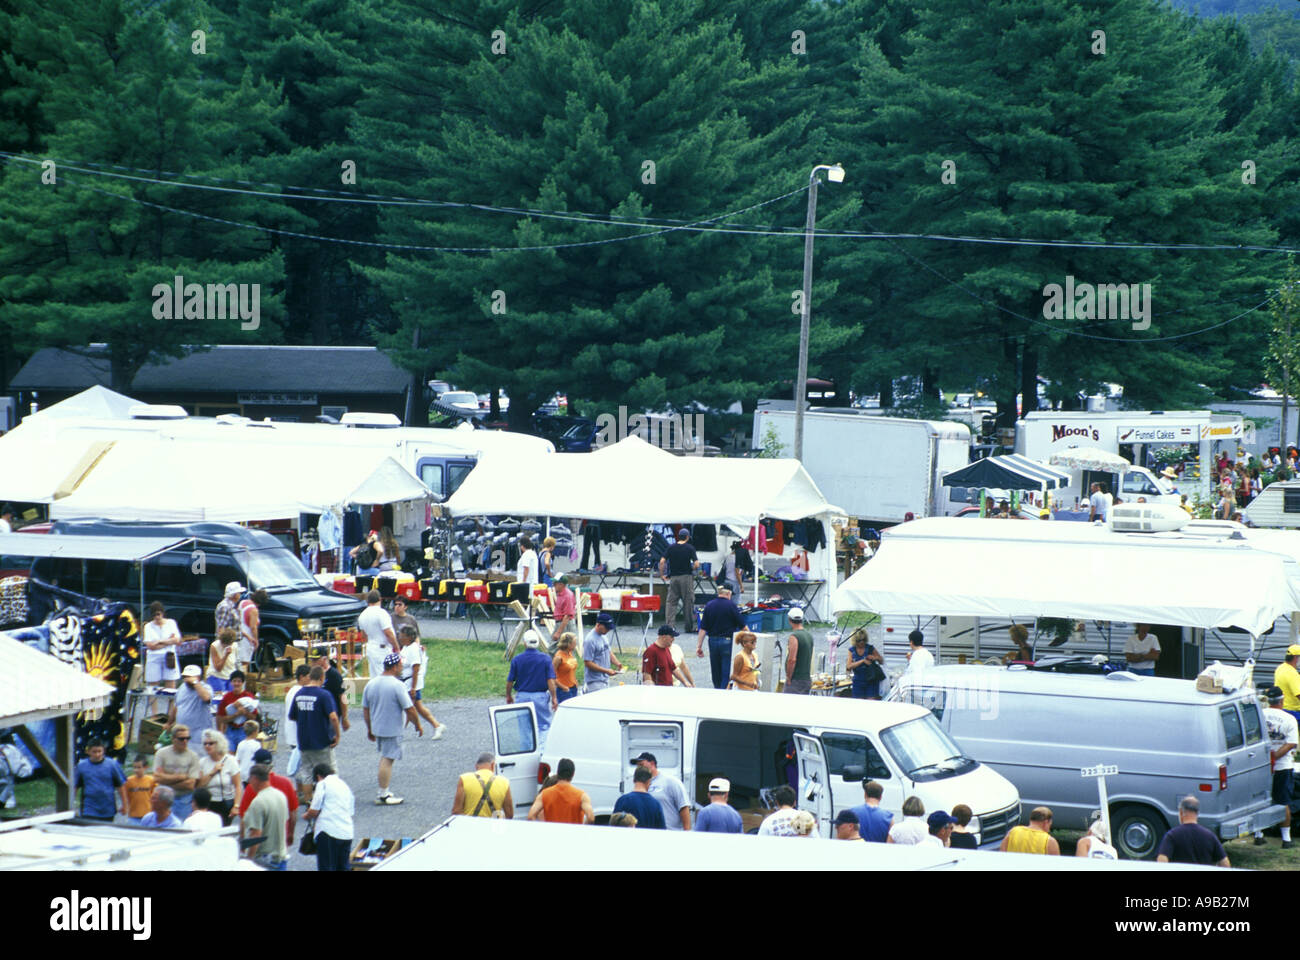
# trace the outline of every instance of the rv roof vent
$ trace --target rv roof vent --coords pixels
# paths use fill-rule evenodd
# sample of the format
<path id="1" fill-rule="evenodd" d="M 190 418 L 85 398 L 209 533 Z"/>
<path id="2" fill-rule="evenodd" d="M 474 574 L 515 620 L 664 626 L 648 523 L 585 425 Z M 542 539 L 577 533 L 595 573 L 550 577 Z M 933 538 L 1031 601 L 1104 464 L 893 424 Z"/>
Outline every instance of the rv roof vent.
<path id="1" fill-rule="evenodd" d="M 396 428 L 401 426 L 401 420 L 393 414 L 381 413 L 349 412 L 342 416 L 340 423 L 349 427 L 379 429 Z"/>
<path id="2" fill-rule="evenodd" d="M 176 420 L 188 418 L 188 414 L 183 407 L 176 405 L 137 404 L 129 408 L 128 414 L 131 419 L 151 420 Z"/>
<path id="3" fill-rule="evenodd" d="M 251 422 L 249 418 L 236 414 L 220 414 L 215 419 L 216 423 L 224 425 L 235 425 L 233 426 L 243 425 Z"/>
<path id="4" fill-rule="evenodd" d="M 1180 530 L 1191 518 L 1180 506 L 1159 503 L 1125 503 L 1111 508 L 1109 520 L 1111 528 L 1116 532 L 1162 532 Z"/>
<path id="5" fill-rule="evenodd" d="M 1121 670 L 1105 674 L 1105 678 L 1109 680 L 1120 681 L 1131 681 L 1136 682 L 1142 680 L 1143 678 L 1135 674 L 1125 670 Z"/>

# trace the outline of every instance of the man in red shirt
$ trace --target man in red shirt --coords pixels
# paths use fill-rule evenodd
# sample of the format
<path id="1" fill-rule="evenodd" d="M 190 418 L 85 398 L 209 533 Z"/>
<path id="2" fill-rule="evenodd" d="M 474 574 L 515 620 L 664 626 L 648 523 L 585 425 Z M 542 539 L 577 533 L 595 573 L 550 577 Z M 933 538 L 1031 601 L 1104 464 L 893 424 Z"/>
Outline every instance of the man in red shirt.
<path id="1" fill-rule="evenodd" d="M 293 845 L 296 820 L 296 811 L 299 806 L 299 801 L 293 780 L 288 777 L 272 772 L 269 775 L 269 785 L 282 793 L 288 802 L 289 813 L 286 825 L 286 840 L 289 845 Z M 241 820 L 241 839 L 243 835 L 242 823 L 244 815 L 252 801 L 260 790 L 260 781 L 250 778 L 250 782 L 244 787 L 239 812 Z M 253 756 L 254 765 L 263 764 L 269 769 L 275 757 L 268 749 L 259 749 Z"/>
<path id="2" fill-rule="evenodd" d="M 229 750 L 233 754 L 245 737 L 243 725 L 249 718 L 260 720 L 256 706 L 249 709 L 234 706 L 237 701 L 250 696 L 244 689 L 246 675 L 240 670 L 235 670 L 229 677 L 230 688 L 221 699 L 217 713 L 218 730 L 225 734 L 229 743 Z"/>
<path id="3" fill-rule="evenodd" d="M 672 626 L 665 624 L 659 628 L 657 639 L 654 643 L 648 646 L 643 654 L 641 668 L 644 684 L 649 685 L 672 686 L 674 675 L 686 686 L 693 686 L 690 680 L 674 662 L 670 649 L 674 638 L 679 634 Z"/>

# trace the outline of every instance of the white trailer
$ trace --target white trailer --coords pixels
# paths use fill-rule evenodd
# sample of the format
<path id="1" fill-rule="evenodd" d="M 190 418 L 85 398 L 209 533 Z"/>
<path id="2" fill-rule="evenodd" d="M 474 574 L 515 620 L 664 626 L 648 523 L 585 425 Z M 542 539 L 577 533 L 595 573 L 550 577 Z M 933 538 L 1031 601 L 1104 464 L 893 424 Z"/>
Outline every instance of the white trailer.
<path id="1" fill-rule="evenodd" d="M 249 860 L 240 860 L 237 830 L 232 826 L 216 832 L 193 832 L 181 830 L 160 830 L 115 824 L 93 824 L 75 819 L 72 811 L 0 823 L 0 872 L 11 871 L 225 870 L 258 869 Z"/>
<path id="2" fill-rule="evenodd" d="M 1131 445 L 1140 459 L 1149 445 L 1183 444 L 1200 452 L 1201 477 L 1184 479 L 1176 488 L 1177 493 L 1210 499 L 1211 489 L 1212 458 L 1221 441 L 1230 444 L 1229 451 L 1235 460 L 1237 444 L 1243 439 L 1244 428 L 1241 416 L 1215 414 L 1209 410 L 1187 411 L 1038 411 L 1029 413 L 1017 422 L 1015 452 L 1046 463 L 1053 454 L 1075 447 L 1092 447 L 1118 454 L 1120 445 Z M 1128 502 L 1144 496 L 1148 502 L 1177 502 L 1174 487 L 1138 463 L 1113 482 L 1112 491 Z M 1087 497 L 1087 472 L 1078 471 L 1075 483 L 1052 494 L 1060 502 Z"/>
<path id="3" fill-rule="evenodd" d="M 971 432 L 965 424 L 864 415 L 847 409 L 843 411 L 816 410 L 805 412 L 803 465 L 828 501 L 840 506 L 848 515 L 869 522 L 900 523 L 909 511 L 917 518 L 944 514 L 947 494 L 941 483 L 943 476 L 969 464 Z M 753 444 L 760 447 L 772 433 L 791 456 L 794 431 L 794 411 L 760 402 L 753 421 Z"/>

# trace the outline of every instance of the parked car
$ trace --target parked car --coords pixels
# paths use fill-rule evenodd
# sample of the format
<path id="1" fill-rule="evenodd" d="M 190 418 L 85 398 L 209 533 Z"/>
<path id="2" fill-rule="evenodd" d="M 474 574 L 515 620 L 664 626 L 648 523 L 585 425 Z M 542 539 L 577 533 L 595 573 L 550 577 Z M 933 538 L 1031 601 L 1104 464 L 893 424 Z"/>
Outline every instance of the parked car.
<path id="1" fill-rule="evenodd" d="M 725 775 L 731 782 L 731 800 L 751 833 L 768 810 L 762 805 L 766 790 L 785 784 L 796 786 L 799 807 L 814 812 L 822 836 L 829 836 L 837 812 L 862 803 L 862 778 L 867 775 L 885 787 L 882 806 L 899 816 L 905 797 L 919 795 L 927 810 L 946 809 L 964 802 L 977 814 L 971 825 L 983 844 L 998 843 L 1019 817 L 1020 799 L 1012 783 L 986 765 L 963 755 L 929 712 L 920 706 L 828 697 L 796 697 L 760 692 L 741 695 L 726 691 L 620 686 L 568 700 L 555 716 L 544 749 L 539 748 L 533 704 L 526 702 L 489 708 L 499 770 L 510 779 L 517 817 L 525 816 L 539 783 L 566 756 L 576 763 L 574 785 L 588 793 L 599 822 L 607 819 L 619 794 L 631 790 L 633 767 L 629 761 L 645 750 L 655 755 L 659 769 L 681 779 L 695 808 L 708 804 L 708 780 Z"/>
<path id="2" fill-rule="evenodd" d="M 1153 860 L 1166 831 L 1178 823 L 1178 800 L 1190 793 L 1201 800 L 1200 823 L 1228 841 L 1282 822 L 1284 808 L 1271 802 L 1270 744 L 1253 688 L 1219 694 L 1197 692 L 1194 681 L 1139 676 L 1125 671 L 1093 675 L 1011 667 L 950 665 L 928 668 L 921 676 L 905 674 L 889 693 L 888 701 L 928 707 L 943 729 L 967 754 L 996 770 L 1017 787 L 1025 817 L 1036 805 L 1052 808 L 1055 828 L 1084 829 L 1100 802 L 1096 780 L 1080 776 L 1082 768 L 1114 764 L 1120 771 L 1106 780 L 1113 842 L 1124 857 Z"/>
<path id="3" fill-rule="evenodd" d="M 50 535 L 73 534 L 92 536 L 197 538 L 193 548 L 177 549 L 141 563 L 69 558 L 39 558 L 32 564 L 28 596 L 31 620 L 38 623 L 63 606 L 74 605 L 89 609 L 102 598 L 140 606 L 142 571 L 144 603 L 161 600 L 184 634 L 212 638 L 215 629 L 214 612 L 228 582 L 237 581 L 250 589 L 265 588 L 270 602 L 259 611 L 265 660 L 281 658 L 286 645 L 308 633 L 353 626 L 365 605 L 361 599 L 336 593 L 321 586 L 294 555 L 273 534 L 228 523 L 175 524 L 94 520 L 54 521 Z"/>

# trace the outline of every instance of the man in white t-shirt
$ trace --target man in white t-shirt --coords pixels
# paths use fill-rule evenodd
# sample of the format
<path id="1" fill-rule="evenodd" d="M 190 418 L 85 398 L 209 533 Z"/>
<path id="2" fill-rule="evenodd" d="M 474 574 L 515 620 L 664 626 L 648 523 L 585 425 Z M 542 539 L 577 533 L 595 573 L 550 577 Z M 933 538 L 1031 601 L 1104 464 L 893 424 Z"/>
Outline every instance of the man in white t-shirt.
<path id="1" fill-rule="evenodd" d="M 1136 632 L 1127 639 L 1124 649 L 1128 671 L 1139 675 L 1154 676 L 1155 664 L 1162 652 L 1157 638 L 1149 632 L 1151 626 L 1139 623 L 1134 625 Z"/>
<path id="2" fill-rule="evenodd" d="M 284 700 L 284 708 L 280 736 L 290 748 L 298 748 L 297 721 L 289 719 L 289 713 L 295 696 L 307 682 L 311 668 L 305 664 L 300 664 L 295 670 L 295 682 L 287 691 Z"/>
<path id="3" fill-rule="evenodd" d="M 1284 697 L 1283 690 L 1277 686 L 1270 686 L 1265 693 L 1269 706 L 1262 711 L 1268 734 L 1272 767 L 1272 803 L 1283 805 L 1285 813 L 1281 828 L 1282 848 L 1292 847 L 1291 828 L 1295 752 L 1300 741 L 1300 726 L 1292 715 L 1281 708 Z M 1262 831 L 1255 831 L 1255 845 L 1263 845 L 1267 843 Z M 1248 709 L 1248 705 L 1243 705 L 1243 709 Z"/>
<path id="4" fill-rule="evenodd" d="M 12 522 L 14 518 L 14 508 L 9 504 L 4 504 L 0 509 L 0 533 L 12 533 Z"/>
<path id="5" fill-rule="evenodd" d="M 528 583 L 534 585 L 540 583 L 539 566 L 539 559 L 529 537 L 525 536 L 520 538 L 519 545 L 521 553 L 516 570 L 516 581 Z"/>
<path id="6" fill-rule="evenodd" d="M 369 667 L 369 675 L 372 679 L 380 676 L 384 673 L 383 663 L 384 657 L 389 653 L 400 653 L 400 648 L 390 615 L 381 605 L 379 591 L 371 589 L 366 598 L 368 606 L 358 617 L 357 625 L 367 636 L 365 651 Z"/>
<path id="7" fill-rule="evenodd" d="M 183 821 L 183 829 L 194 832 L 209 832 L 222 830 L 224 825 L 221 816 L 210 809 L 211 794 L 207 787 L 200 787 L 195 789 L 192 795 L 193 801 L 193 813 Z"/>
<path id="8" fill-rule="evenodd" d="M 916 674 L 934 666 L 935 662 L 933 655 L 924 648 L 924 634 L 919 630 L 912 630 L 909 635 L 910 651 L 908 655 L 908 665 L 905 672 L 911 674 Z"/>
<path id="9" fill-rule="evenodd" d="M 1089 498 L 1090 510 L 1089 521 L 1106 521 L 1114 498 L 1110 495 L 1107 482 L 1095 482 L 1090 486 L 1091 494 Z"/>

